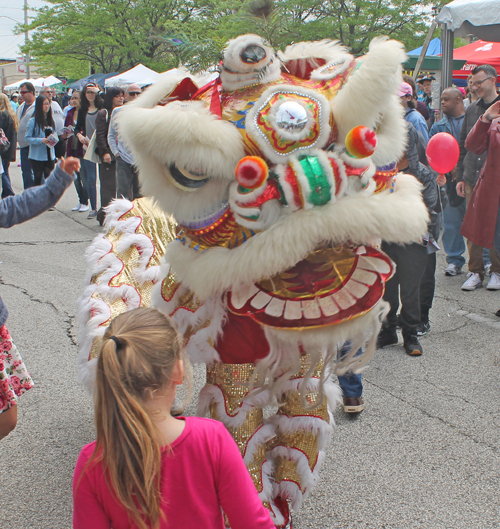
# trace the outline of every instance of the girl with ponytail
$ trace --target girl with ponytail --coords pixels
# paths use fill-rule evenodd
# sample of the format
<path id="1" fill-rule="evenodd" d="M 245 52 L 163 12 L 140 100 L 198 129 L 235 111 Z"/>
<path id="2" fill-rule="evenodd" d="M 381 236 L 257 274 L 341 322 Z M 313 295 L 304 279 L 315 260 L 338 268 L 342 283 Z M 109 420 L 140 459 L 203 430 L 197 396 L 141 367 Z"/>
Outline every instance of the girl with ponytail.
<path id="1" fill-rule="evenodd" d="M 95 393 L 95 419 L 97 440 L 82 449 L 76 466 L 73 483 L 73 529 L 224 529 L 223 510 L 233 529 L 275 529 L 268 513 L 263 506 L 236 445 L 222 423 L 208 419 L 193 417 L 173 417 L 170 412 L 177 386 L 183 383 L 184 375 L 183 353 L 180 339 L 170 319 L 154 309 L 140 308 L 117 316 L 105 332 L 97 366 Z"/>

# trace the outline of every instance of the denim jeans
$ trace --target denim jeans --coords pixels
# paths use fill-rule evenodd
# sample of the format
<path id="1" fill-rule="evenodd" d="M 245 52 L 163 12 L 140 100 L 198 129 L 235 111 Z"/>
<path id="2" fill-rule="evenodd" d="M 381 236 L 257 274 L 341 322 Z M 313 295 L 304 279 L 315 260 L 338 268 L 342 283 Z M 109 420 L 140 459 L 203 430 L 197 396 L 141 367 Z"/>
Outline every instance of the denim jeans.
<path id="1" fill-rule="evenodd" d="M 91 162 L 87 160 L 83 159 L 83 163 L 81 166 L 81 180 L 87 182 L 87 187 L 88 197 L 90 201 L 91 206 L 91 210 L 96 211 L 97 209 L 97 203 L 96 180 L 97 176 L 96 171 L 96 163 Z"/>
<path id="2" fill-rule="evenodd" d="M 459 269 L 465 265 L 465 259 L 463 255 L 466 248 L 464 237 L 460 233 L 461 228 L 466 209 L 465 201 L 458 207 L 452 207 L 448 204 L 444 209 L 443 214 L 443 233 L 442 237 L 443 245 L 446 255 L 446 260 L 448 264 L 455 264 Z"/>
<path id="3" fill-rule="evenodd" d="M 351 372 L 347 372 L 346 374 L 338 377 L 339 384 L 342 390 L 344 398 L 357 398 L 362 396 L 363 390 L 362 379 L 361 374 L 355 374 Z M 350 342 L 346 342 L 342 347 L 340 351 L 338 356 L 340 361 L 349 351 L 350 349 Z M 362 349 L 359 349 L 355 356 L 362 354 Z"/>
<path id="4" fill-rule="evenodd" d="M 29 146 L 20 148 L 21 168 L 22 172 L 23 184 L 24 190 L 34 186 L 34 177 L 31 165 L 29 158 Z"/>
<path id="5" fill-rule="evenodd" d="M 499 203 L 499 208 L 498 210 L 496 227 L 495 234 L 494 242 L 494 246 L 498 253 L 500 254 L 500 205 Z"/>
<path id="6" fill-rule="evenodd" d="M 9 196 L 15 195 L 14 191 L 13 191 L 8 170 L 10 165 L 10 161 L 2 157 L 3 172 L 4 171 L 1 178 L 2 186 L 1 199 L 5 198 Z"/>
<path id="7" fill-rule="evenodd" d="M 134 166 L 124 161 L 121 157 L 117 157 L 116 160 L 117 198 L 124 198 L 129 200 L 133 200 L 141 196 L 140 186 L 137 169 Z"/>

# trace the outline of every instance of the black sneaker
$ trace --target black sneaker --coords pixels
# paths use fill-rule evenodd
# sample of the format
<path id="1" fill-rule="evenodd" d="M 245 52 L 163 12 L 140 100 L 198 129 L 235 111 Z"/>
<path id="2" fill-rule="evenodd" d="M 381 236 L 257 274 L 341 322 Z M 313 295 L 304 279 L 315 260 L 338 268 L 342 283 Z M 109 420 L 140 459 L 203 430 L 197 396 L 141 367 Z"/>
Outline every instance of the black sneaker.
<path id="1" fill-rule="evenodd" d="M 380 349 L 386 346 L 393 345 L 398 343 L 398 337 L 397 332 L 395 327 L 383 327 L 381 330 L 377 340 L 377 348 Z"/>
<path id="2" fill-rule="evenodd" d="M 420 356 L 423 352 L 422 347 L 418 339 L 416 332 L 408 332 L 404 333 L 403 332 L 404 347 L 407 354 L 411 356 Z"/>
<path id="3" fill-rule="evenodd" d="M 430 332 L 431 327 L 429 322 L 424 322 L 420 324 L 417 329 L 417 336 L 423 336 Z"/>

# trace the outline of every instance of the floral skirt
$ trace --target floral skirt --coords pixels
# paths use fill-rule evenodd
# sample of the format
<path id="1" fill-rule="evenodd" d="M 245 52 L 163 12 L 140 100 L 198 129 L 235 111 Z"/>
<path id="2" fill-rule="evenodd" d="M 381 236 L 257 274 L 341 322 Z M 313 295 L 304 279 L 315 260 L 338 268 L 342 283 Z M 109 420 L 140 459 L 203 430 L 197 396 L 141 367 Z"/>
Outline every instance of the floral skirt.
<path id="1" fill-rule="evenodd" d="M 14 344 L 6 327 L 2 326 L 0 329 L 0 414 L 9 409 L 17 403 L 17 397 L 21 395 L 33 387 L 33 382 L 23 362 L 19 352 Z"/>

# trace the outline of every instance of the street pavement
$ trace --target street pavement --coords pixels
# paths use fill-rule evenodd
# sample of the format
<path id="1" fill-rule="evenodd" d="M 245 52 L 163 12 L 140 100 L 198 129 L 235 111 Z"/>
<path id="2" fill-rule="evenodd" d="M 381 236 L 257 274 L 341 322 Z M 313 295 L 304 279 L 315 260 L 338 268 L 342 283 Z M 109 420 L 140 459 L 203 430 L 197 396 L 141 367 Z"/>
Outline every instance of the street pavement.
<path id="1" fill-rule="evenodd" d="M 459 288 L 466 275 L 450 278 L 443 276 L 444 261 L 441 251 L 438 260 L 436 299 L 431 314 L 432 332 L 421 340 L 425 351 L 423 357 L 407 357 L 401 344 L 378 351 L 364 377 L 366 410 L 357 417 L 346 416 L 340 409 L 334 414 L 337 425 L 321 475 L 321 481 L 294 517 L 294 529 L 377 528 L 478 529 L 499 527 L 500 419 L 499 411 L 500 321 L 494 314 L 500 307 L 500 292 L 462 292 Z M 0 529 L 69 529 L 71 525 L 71 482 L 74 465 L 81 447 L 94 439 L 91 396 L 77 383 L 76 361 L 78 336 L 76 306 L 85 274 L 84 251 L 100 228 L 95 220 L 86 220 L 86 214 L 70 212 L 78 200 L 74 189 L 69 189 L 54 211 L 0 233 L 0 292 L 9 309 L 8 327 L 36 384 L 20 401 L 18 429 L 0 443 Z M 20 170 L 14 163 L 11 170 L 16 193 L 22 190 Z M 195 368 L 196 390 L 203 384 L 203 368 Z M 187 409 L 187 414 L 194 414 L 194 401 Z"/>

